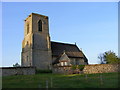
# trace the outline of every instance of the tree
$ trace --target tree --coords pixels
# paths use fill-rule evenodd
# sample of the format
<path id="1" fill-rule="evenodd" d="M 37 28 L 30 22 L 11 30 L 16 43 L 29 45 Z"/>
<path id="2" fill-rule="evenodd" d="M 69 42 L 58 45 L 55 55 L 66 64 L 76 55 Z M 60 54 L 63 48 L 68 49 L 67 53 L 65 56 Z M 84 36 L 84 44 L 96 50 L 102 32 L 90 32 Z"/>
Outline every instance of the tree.
<path id="1" fill-rule="evenodd" d="M 117 57 L 115 53 L 111 51 L 107 51 L 109 52 L 105 52 L 104 55 L 104 59 L 108 65 L 109 62 L 110 63 L 117 63 L 118 58 Z"/>
<path id="2" fill-rule="evenodd" d="M 105 64 L 104 57 L 103 53 L 102 55 L 101 53 L 98 57 L 99 60 L 100 58 L 100 64 Z"/>
<path id="3" fill-rule="evenodd" d="M 12 67 L 19 67 L 21 66 L 17 63 L 12 65 L 14 66 Z"/>
<path id="4" fill-rule="evenodd" d="M 102 54 L 101 53 L 98 57 L 100 60 L 102 65 L 103 64 L 105 63 L 108 64 L 120 63 L 120 58 L 118 58 L 118 57 L 114 52 L 110 50 L 111 51 L 107 51 Z"/>

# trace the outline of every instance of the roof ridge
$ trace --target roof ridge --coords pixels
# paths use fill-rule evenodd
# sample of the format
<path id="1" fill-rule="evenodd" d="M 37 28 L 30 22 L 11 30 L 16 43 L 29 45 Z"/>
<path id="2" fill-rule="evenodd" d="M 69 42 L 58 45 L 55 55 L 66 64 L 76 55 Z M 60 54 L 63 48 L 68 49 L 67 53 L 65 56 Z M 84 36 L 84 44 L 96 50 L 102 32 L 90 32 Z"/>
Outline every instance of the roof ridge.
<path id="1" fill-rule="evenodd" d="M 58 42 L 52 41 L 50 42 L 56 43 L 65 44 L 70 45 L 72 45 L 77 46 L 74 44 L 68 43 Z"/>

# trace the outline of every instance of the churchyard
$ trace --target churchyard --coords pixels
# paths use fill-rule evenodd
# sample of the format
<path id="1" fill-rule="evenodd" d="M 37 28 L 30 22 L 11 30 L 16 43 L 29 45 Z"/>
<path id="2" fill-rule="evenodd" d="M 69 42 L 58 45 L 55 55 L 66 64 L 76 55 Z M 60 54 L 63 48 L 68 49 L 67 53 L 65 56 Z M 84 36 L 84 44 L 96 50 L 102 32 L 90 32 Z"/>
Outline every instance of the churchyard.
<path id="1" fill-rule="evenodd" d="M 61 74 L 45 73 L 40 73 L 33 75 L 22 75 L 6 76 L 2 77 L 2 88 L 117 88 L 118 86 L 118 73 L 116 72 L 112 73 L 106 73 L 90 74 L 73 74 L 69 75 Z"/>

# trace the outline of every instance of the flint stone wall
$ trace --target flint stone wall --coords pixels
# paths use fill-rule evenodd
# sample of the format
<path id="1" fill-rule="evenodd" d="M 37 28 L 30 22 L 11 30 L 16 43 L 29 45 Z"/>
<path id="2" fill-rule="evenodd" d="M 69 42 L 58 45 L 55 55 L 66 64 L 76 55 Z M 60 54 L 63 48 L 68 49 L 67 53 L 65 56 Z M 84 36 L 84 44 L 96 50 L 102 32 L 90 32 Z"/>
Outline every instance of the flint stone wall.
<path id="1" fill-rule="evenodd" d="M 54 66 L 52 70 L 53 73 L 62 74 L 72 74 L 71 66 Z"/>
<path id="2" fill-rule="evenodd" d="M 97 73 L 103 73 L 116 72 L 120 72 L 120 67 L 119 69 L 120 65 L 120 64 L 96 64 L 92 65 L 85 65 L 83 72 L 86 74 Z"/>
<path id="3" fill-rule="evenodd" d="M 35 74 L 35 67 L 4 67 L 0 68 L 0 73 L 3 73 L 0 75 L 5 76 L 18 75 L 31 75 Z"/>
<path id="4" fill-rule="evenodd" d="M 79 71 L 76 69 L 77 70 L 72 70 L 70 65 L 69 67 L 66 66 L 61 66 L 63 67 L 58 66 L 53 68 L 53 73 L 66 74 L 82 73 L 86 74 L 99 73 L 105 73 L 116 72 L 120 72 L 120 64 L 93 64 L 89 65 L 85 65 L 84 69 L 82 70 L 84 71 Z"/>

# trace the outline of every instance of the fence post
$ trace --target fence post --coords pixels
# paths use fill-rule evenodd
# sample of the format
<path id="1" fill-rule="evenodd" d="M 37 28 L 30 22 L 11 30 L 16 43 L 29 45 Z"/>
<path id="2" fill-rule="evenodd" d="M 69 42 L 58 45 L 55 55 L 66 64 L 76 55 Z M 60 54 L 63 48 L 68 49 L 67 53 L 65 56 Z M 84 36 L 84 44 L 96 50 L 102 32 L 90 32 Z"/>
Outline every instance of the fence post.
<path id="1" fill-rule="evenodd" d="M 46 88 L 48 88 L 48 80 L 46 80 Z"/>
<path id="2" fill-rule="evenodd" d="M 103 78 L 101 74 L 100 77 L 100 84 L 103 85 Z"/>
<path id="3" fill-rule="evenodd" d="M 86 82 L 88 82 L 88 79 L 87 81 L 88 77 L 86 73 L 85 76 Z"/>
<path id="4" fill-rule="evenodd" d="M 41 85 L 39 83 L 38 88 L 41 88 Z"/>
<path id="5" fill-rule="evenodd" d="M 51 79 L 51 89 L 52 87 L 52 77 Z"/>

